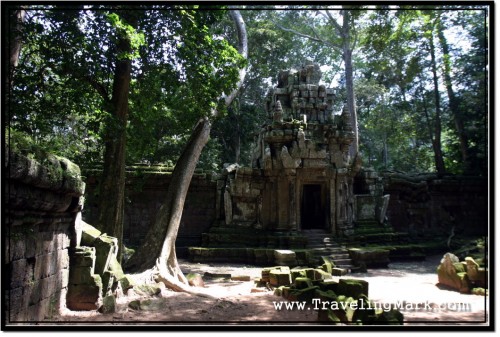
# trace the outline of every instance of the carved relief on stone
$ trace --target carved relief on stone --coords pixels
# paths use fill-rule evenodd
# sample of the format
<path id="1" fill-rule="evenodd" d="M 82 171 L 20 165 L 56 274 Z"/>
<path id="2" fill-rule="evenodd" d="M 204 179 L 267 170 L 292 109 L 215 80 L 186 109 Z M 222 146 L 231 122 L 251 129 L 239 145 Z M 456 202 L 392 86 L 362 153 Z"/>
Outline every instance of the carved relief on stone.
<path id="1" fill-rule="evenodd" d="M 264 149 L 263 162 L 263 169 L 269 170 L 272 169 L 272 163 L 271 150 L 268 144 L 267 146 L 267 143 Z"/>
<path id="2" fill-rule="evenodd" d="M 287 147 L 283 145 L 280 155 L 283 167 L 286 169 L 293 169 L 298 168 L 301 162 L 301 158 L 294 159 L 290 154 Z"/>
<path id="3" fill-rule="evenodd" d="M 273 117 L 273 121 L 282 123 L 283 121 L 283 111 L 281 103 L 279 100 L 277 100 L 275 105 Z"/>

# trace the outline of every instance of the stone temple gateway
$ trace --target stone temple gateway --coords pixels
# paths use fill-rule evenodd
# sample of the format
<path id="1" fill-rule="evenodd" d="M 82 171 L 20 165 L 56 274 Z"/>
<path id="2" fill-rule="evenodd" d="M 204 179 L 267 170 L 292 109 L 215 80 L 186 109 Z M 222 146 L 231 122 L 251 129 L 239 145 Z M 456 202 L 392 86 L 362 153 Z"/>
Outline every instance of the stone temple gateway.
<path id="1" fill-rule="evenodd" d="M 306 247 L 308 241 L 301 235 L 307 230 L 322 230 L 336 237 L 347 237 L 353 234 L 355 221 L 383 221 L 388 198 L 381 196 L 382 189 L 377 187 L 377 178 L 372 171 L 364 173 L 364 179 L 357 184 L 360 195 L 354 195 L 354 177 L 359 176 L 360 164 L 349 157 L 349 147 L 355 138 L 347 108 L 340 114 L 335 114 L 333 110 L 335 91 L 320 84 L 321 74 L 319 65 L 310 63 L 297 70 L 280 71 L 277 86 L 268 93 L 266 100 L 268 118 L 256 138 L 253 152 L 252 167 L 240 167 L 235 164 L 227 166 L 217 185 L 217 221 L 208 233 L 204 233 L 204 246 L 275 246 L 281 248 Z"/>

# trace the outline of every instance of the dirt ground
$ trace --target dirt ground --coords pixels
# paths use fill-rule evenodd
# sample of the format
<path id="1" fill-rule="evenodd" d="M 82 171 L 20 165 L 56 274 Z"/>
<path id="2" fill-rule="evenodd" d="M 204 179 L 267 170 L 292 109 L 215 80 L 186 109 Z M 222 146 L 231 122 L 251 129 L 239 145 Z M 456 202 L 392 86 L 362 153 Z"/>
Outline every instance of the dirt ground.
<path id="1" fill-rule="evenodd" d="M 284 301 L 281 297 L 274 296 L 272 291 L 264 288 L 256 289 L 253 281 L 205 280 L 205 291 L 214 298 L 207 298 L 163 289 L 160 295 L 152 299 L 148 310 L 133 310 L 127 306 L 134 299 L 146 299 L 136 294 L 128 294 L 117 299 L 117 311 L 112 314 L 103 314 L 96 312 L 78 312 L 66 310 L 57 320 L 59 324 L 126 325 L 145 325 L 152 326 L 214 324 L 229 325 L 233 324 L 246 325 L 317 325 L 318 310 L 312 304 L 301 310 L 276 310 L 274 302 Z M 393 263 L 386 269 L 372 269 L 365 273 L 348 275 L 343 277 L 364 279 L 369 282 L 369 298 L 382 308 L 391 304 L 402 305 L 406 325 L 487 325 L 488 297 L 462 294 L 454 291 L 440 289 L 437 285 L 437 276 L 435 271 L 441 256 L 429 258 L 424 262 Z M 242 265 L 208 264 L 190 263 L 186 261 L 180 261 L 183 273 L 196 272 L 202 275 L 206 272 L 250 276 L 252 280 L 260 276 L 261 268 Z"/>

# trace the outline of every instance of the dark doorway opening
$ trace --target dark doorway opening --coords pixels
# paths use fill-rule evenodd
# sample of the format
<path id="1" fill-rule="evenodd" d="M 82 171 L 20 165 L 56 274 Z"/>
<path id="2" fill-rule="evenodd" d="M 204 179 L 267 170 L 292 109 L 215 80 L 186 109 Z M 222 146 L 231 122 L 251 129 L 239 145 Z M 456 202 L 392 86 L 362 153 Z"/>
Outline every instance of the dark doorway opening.
<path id="1" fill-rule="evenodd" d="M 324 208 L 325 202 L 322 191 L 322 185 L 311 184 L 309 185 L 303 185 L 302 201 L 301 214 L 301 222 L 303 230 L 312 229 L 325 229 L 325 210 Z"/>

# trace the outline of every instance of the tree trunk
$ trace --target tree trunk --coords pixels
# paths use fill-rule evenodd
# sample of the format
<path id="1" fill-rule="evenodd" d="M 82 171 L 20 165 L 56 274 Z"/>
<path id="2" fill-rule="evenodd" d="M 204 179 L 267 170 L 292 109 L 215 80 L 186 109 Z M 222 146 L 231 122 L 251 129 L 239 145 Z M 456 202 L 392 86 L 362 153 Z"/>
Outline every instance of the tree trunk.
<path id="1" fill-rule="evenodd" d="M 453 90 L 451 77 L 450 72 L 451 74 L 449 47 L 443 32 L 440 18 L 438 18 L 437 31 L 443 55 L 444 71 L 444 80 L 449 100 L 449 107 L 451 111 L 459 140 L 463 171 L 468 173 L 470 165 L 468 157 L 468 141 L 464 126 L 464 122 L 460 113 L 457 99 Z"/>
<path id="2" fill-rule="evenodd" d="M 18 64 L 21 49 L 22 45 L 22 34 L 24 19 L 26 13 L 24 9 L 19 9 L 11 12 L 9 18 L 10 20 L 9 25 L 10 23 L 9 32 L 10 36 L 9 43 L 9 72 L 8 77 L 11 86 L 13 82 L 13 77 L 14 71 Z"/>
<path id="3" fill-rule="evenodd" d="M 431 62 L 433 77 L 434 88 L 435 108 L 434 134 L 433 145 L 436 169 L 439 174 L 443 174 L 446 172 L 441 145 L 441 131 L 442 133 L 441 117 L 440 96 L 438 84 L 437 67 L 436 62 L 434 40 L 433 42 L 433 37 L 432 33 L 429 39 L 431 58 Z"/>
<path id="4" fill-rule="evenodd" d="M 205 118 L 200 120 L 194 129 L 188 142 L 183 152 L 177 162 L 174 170 L 172 174 L 165 201 L 160 208 L 154 223 L 149 230 L 143 244 L 126 264 L 126 269 L 132 272 L 140 272 L 155 267 L 157 262 L 165 264 L 169 269 L 170 274 L 179 277 L 180 270 L 178 268 L 175 252 L 175 241 L 179 227 L 185 200 L 188 190 L 190 182 L 203 148 L 208 141 L 210 133 L 211 125 L 208 119 Z"/>
<path id="5" fill-rule="evenodd" d="M 128 106 L 129 90 L 131 78 L 131 60 L 127 58 L 123 59 L 117 59 L 113 82 L 113 89 L 111 101 L 108 104 L 108 110 L 112 115 L 108 121 L 105 138 L 104 166 L 100 184 L 99 201 L 99 228 L 103 233 L 118 238 L 118 254 L 117 258 L 120 263 L 123 255 L 123 226 L 124 212 L 125 178 L 126 140 L 126 128 L 128 117 Z M 117 55 L 123 52 L 130 53 L 131 51 L 130 41 L 122 37 L 117 44 Z"/>
<path id="6" fill-rule="evenodd" d="M 22 45 L 22 33 L 25 15 L 26 13 L 23 8 L 16 10 L 9 10 L 8 17 L 9 24 L 8 29 L 9 36 L 8 45 L 8 50 L 9 54 L 8 63 L 6 66 L 7 74 L 4 84 L 7 91 L 6 97 L 7 101 L 4 107 L 4 116 L 6 116 L 8 121 L 10 118 L 9 109 L 14 79 L 15 69 L 18 65 L 19 58 Z"/>
<path id="7" fill-rule="evenodd" d="M 166 199 L 160 208 L 154 223 L 150 228 L 141 246 L 125 265 L 127 271 L 150 275 L 170 288 L 176 291 L 183 291 L 200 294 L 190 290 L 187 281 L 178 264 L 175 249 L 175 244 L 186 197 L 193 174 L 202 151 L 209 139 L 211 127 L 210 121 L 206 117 L 198 121 L 187 144 L 175 166 L 167 192 Z M 247 57 L 247 40 L 244 22 L 238 10 L 230 10 L 231 16 L 238 30 L 238 36 L 242 39 L 238 49 L 242 56 Z M 236 90 L 224 98 L 227 106 L 231 104 L 245 77 L 246 71 L 242 70 L 240 74 L 240 79 Z M 218 111 L 211 111 L 214 117 L 218 116 Z"/>
<path id="8" fill-rule="evenodd" d="M 349 150 L 352 159 L 354 159 L 358 156 L 359 146 L 357 115 L 355 103 L 355 99 L 353 79 L 353 74 L 352 55 L 353 51 L 352 42 L 352 35 L 350 27 L 350 15 L 348 10 L 343 10 L 343 24 L 342 28 L 343 46 L 343 56 L 345 68 L 346 85 L 347 105 L 351 118 L 351 122 L 354 133 L 354 140 Z"/>

